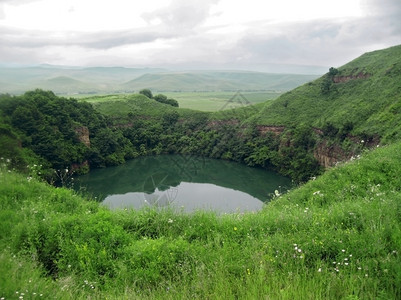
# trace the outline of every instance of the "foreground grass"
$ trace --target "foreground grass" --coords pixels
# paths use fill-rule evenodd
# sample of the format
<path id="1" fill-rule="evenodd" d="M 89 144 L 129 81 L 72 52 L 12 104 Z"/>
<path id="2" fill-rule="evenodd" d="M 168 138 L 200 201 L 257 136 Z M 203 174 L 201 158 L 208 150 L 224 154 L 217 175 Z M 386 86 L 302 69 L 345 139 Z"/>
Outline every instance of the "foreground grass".
<path id="1" fill-rule="evenodd" d="M 392 146 L 380 148 L 354 161 L 330 170 L 322 176 L 270 202 L 261 212 L 218 216 L 212 213 L 200 212 L 190 215 L 169 211 L 157 212 L 153 210 L 133 211 L 110 211 L 65 189 L 56 189 L 14 173 L 2 170 L 0 180 L 0 297 L 7 299 L 29 298 L 80 299 L 88 298 L 115 299 L 186 299 L 190 298 L 229 299 L 399 299 L 401 295 L 401 176 L 401 143 Z"/>

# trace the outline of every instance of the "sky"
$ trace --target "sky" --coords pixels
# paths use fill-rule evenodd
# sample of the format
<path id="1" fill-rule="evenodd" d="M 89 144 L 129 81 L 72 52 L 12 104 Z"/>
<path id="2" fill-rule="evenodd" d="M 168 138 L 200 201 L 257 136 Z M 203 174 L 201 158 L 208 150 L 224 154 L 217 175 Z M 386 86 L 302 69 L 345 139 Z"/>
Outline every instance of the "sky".
<path id="1" fill-rule="evenodd" d="M 366 52 L 401 44 L 401 0 L 395 0 L 186 0 L 110 0 L 0 0 L 0 64 L 18 65 L 35 64 L 47 64 L 77 66 L 171 67 L 193 69 L 241 69 L 274 71 L 282 66 L 299 66 L 298 71 L 304 66 L 338 67 Z"/>

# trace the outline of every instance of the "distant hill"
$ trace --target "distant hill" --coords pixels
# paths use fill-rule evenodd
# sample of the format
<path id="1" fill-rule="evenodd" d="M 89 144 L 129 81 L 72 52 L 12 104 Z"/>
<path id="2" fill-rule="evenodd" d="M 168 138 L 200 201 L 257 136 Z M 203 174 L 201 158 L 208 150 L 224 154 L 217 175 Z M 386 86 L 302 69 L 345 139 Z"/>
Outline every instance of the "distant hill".
<path id="1" fill-rule="evenodd" d="M 136 92 L 144 88 L 150 88 L 155 91 L 226 91 L 249 90 L 272 90 L 287 91 L 313 79 L 317 78 L 317 75 L 277 74 L 273 74 L 254 72 L 232 71 L 203 71 L 171 72 L 158 68 L 134 68 L 112 67 L 95 67 L 87 68 L 41 65 L 33 67 L 0 67 L 0 93 L 20 94 L 36 88 L 49 89 L 58 94 L 103 94 L 121 92 Z"/>
<path id="2" fill-rule="evenodd" d="M 84 94 L 91 93 L 109 93 L 120 92 L 121 84 L 127 81 L 147 73 L 159 72 L 163 71 L 162 69 L 142 68 L 104 67 L 93 67 L 89 68 L 56 66 L 48 65 L 42 65 L 33 67 L 0 67 L 0 93 L 20 94 L 32 89 L 39 88 L 49 89 L 59 94 L 76 94 L 80 93 Z M 74 89 L 74 79 L 76 84 Z M 66 89 L 65 84 L 69 87 Z"/>
<path id="3" fill-rule="evenodd" d="M 291 89 L 304 83 L 317 78 L 317 75 L 281 74 L 274 74 L 254 72 L 236 71 L 195 71 L 191 72 L 183 72 L 161 73 L 145 74 L 122 85 L 127 89 L 131 88 L 136 90 L 144 88 L 149 88 L 156 91 L 226 91 L 249 90 L 275 90 L 286 91 Z"/>

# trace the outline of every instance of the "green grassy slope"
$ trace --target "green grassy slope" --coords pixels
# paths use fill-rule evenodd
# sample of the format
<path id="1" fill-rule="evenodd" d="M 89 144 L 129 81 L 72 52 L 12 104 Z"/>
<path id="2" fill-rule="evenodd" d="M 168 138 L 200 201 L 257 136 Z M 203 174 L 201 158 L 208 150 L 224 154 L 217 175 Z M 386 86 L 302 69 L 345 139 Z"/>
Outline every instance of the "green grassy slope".
<path id="1" fill-rule="evenodd" d="M 367 53 L 338 69 L 339 73 L 333 79 L 342 78 L 344 82 L 332 83 L 328 92 L 322 92 L 322 86 L 327 78 L 328 74 L 314 81 L 304 85 L 284 94 L 272 103 L 267 103 L 263 110 L 254 118 L 257 123 L 269 125 L 282 125 L 289 126 L 303 123 L 309 125 L 322 128 L 328 122 L 340 127 L 347 122 L 352 123 L 354 127 L 353 134 L 366 133 L 372 135 L 377 135 L 389 140 L 395 140 L 400 139 L 401 127 L 400 109 L 401 105 L 401 45 L 386 49 Z M 363 78 L 357 78 L 360 73 Z M 345 78 L 349 76 L 349 81 Z"/>
<path id="2" fill-rule="evenodd" d="M 85 299 L 89 298 L 114 299 L 172 299 L 215 298 L 217 294 L 223 299 L 347 299 L 400 299 L 401 261 L 400 257 L 401 241 L 401 143 L 377 149 L 352 162 L 332 169 L 317 179 L 274 200 L 258 213 L 219 216 L 209 213 L 179 214 L 168 211 L 107 211 L 96 203 L 87 201 L 68 190 L 52 187 L 1 168 L 0 176 L 0 296 L 9 299 L 21 295 L 25 298 Z"/>
<path id="3" fill-rule="evenodd" d="M 130 112 L 134 114 L 149 117 L 154 117 L 159 115 L 166 111 L 173 111 L 177 109 L 169 105 L 162 104 L 154 100 L 150 99 L 143 95 L 139 94 L 132 94 L 130 95 L 115 95 L 96 97 L 98 96 L 82 99 L 85 101 L 92 103 L 95 109 L 104 114 L 108 116 L 125 116 Z"/>
<path id="4" fill-rule="evenodd" d="M 103 114 L 112 118 L 117 119 L 121 122 L 129 122 L 130 120 L 129 114 L 136 117 L 147 118 L 154 118 L 158 119 L 162 118 L 165 113 L 177 112 L 182 116 L 190 115 L 198 112 L 188 109 L 184 109 L 161 103 L 140 94 L 127 94 L 125 95 L 117 95 L 97 96 L 81 99 L 84 101 L 91 103 L 96 110 Z"/>

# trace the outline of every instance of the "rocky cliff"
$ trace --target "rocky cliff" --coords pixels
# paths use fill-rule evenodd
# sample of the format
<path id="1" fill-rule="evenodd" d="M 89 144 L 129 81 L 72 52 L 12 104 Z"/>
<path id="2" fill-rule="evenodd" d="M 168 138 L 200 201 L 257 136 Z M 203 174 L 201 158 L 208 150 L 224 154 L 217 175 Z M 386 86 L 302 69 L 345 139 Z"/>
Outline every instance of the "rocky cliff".
<path id="1" fill-rule="evenodd" d="M 90 147 L 89 129 L 85 126 L 81 126 L 83 127 L 79 127 L 75 128 L 75 131 L 78 136 L 78 139 L 84 144 L 88 147 Z"/>

